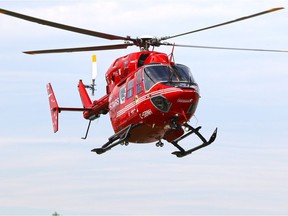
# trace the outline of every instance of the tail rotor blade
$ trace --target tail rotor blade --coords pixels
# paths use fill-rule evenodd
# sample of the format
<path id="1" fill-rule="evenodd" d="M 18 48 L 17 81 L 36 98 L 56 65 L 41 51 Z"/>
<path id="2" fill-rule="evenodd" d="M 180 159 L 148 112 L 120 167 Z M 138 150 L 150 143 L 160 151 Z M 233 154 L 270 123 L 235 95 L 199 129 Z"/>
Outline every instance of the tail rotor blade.
<path id="1" fill-rule="evenodd" d="M 94 55 L 92 55 L 92 80 L 95 80 L 97 76 L 97 57 L 94 53 Z"/>
<path id="2" fill-rule="evenodd" d="M 97 68 L 97 58 L 95 54 L 93 55 L 92 56 L 92 82 L 91 86 L 92 92 L 92 96 L 94 96 L 95 88 L 96 86 L 95 81 L 98 73 Z"/>

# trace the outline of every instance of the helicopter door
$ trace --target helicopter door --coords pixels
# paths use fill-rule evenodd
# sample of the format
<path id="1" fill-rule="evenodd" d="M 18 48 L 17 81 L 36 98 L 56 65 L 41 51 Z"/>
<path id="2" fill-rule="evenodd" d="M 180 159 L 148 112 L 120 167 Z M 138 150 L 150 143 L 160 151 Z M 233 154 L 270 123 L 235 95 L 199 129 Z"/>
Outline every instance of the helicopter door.
<path id="1" fill-rule="evenodd" d="M 127 114 L 127 118 L 131 120 L 135 118 L 138 114 L 138 105 L 139 99 L 142 95 L 144 93 L 143 82 L 142 74 L 142 70 L 141 69 L 136 72 L 135 77 L 131 77 L 127 83 L 126 89 L 127 89 L 126 95 L 127 103 L 128 104 L 130 109 L 129 109 Z"/>
<path id="2" fill-rule="evenodd" d="M 138 108 L 139 104 L 139 98 L 143 95 L 144 91 L 144 86 L 143 82 L 144 82 L 142 75 L 142 69 L 141 69 L 136 73 L 135 82 L 135 94 L 134 98 L 135 102 L 135 106 L 137 113 L 139 112 Z"/>
<path id="3" fill-rule="evenodd" d="M 139 70 L 136 74 L 136 92 L 135 99 L 137 100 L 140 94 L 141 96 L 143 93 L 143 81 L 142 74 L 142 70 Z"/>

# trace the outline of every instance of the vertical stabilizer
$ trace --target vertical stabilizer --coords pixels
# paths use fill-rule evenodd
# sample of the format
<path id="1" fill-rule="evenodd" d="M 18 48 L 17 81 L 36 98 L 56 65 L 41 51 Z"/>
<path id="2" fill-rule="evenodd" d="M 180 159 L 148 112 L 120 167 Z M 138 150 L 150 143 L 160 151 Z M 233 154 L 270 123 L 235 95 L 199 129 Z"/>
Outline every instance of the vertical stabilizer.
<path id="1" fill-rule="evenodd" d="M 88 109 L 92 107 L 92 103 L 90 98 L 86 90 L 85 86 L 82 81 L 83 80 L 80 80 L 78 86 L 78 88 L 81 99 L 83 106 L 83 107 Z"/>
<path id="2" fill-rule="evenodd" d="M 51 115 L 52 121 L 54 132 L 55 134 L 58 130 L 58 119 L 59 109 L 57 101 L 53 91 L 52 86 L 49 82 L 47 85 L 47 89 L 49 102 Z"/>

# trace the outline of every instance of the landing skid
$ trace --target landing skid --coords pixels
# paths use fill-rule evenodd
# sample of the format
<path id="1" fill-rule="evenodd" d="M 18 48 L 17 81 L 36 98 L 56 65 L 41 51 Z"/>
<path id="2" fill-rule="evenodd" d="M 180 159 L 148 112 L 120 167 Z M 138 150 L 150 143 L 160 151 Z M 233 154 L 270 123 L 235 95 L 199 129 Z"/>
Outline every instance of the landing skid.
<path id="1" fill-rule="evenodd" d="M 142 124 L 140 123 L 136 124 L 132 124 L 123 129 L 109 138 L 107 143 L 105 143 L 101 148 L 97 148 L 90 150 L 98 154 L 102 154 L 116 146 L 120 144 L 124 144 L 126 145 L 128 144 L 127 139 L 129 136 L 131 130 Z"/>
<path id="2" fill-rule="evenodd" d="M 171 152 L 178 157 L 183 157 L 188 155 L 195 151 L 205 147 L 209 145 L 215 141 L 217 134 L 217 127 L 215 130 L 208 141 L 205 139 L 199 131 L 202 128 L 200 127 L 195 128 L 187 124 L 184 126 L 188 128 L 188 132 L 172 142 L 170 143 L 173 144 L 177 149 L 178 147 L 179 151 Z M 180 141 L 193 133 L 197 135 L 200 138 L 203 143 L 200 145 L 186 151 L 177 143 Z"/>

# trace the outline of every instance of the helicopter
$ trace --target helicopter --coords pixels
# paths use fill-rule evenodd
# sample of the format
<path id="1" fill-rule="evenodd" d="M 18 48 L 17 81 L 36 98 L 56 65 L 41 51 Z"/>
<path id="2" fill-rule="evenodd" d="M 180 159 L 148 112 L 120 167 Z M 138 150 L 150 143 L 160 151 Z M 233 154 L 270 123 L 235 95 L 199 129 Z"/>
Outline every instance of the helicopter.
<path id="1" fill-rule="evenodd" d="M 195 128 L 188 123 L 194 115 L 200 98 L 199 86 L 196 82 L 188 66 L 176 63 L 174 59 L 174 47 L 214 49 L 275 52 L 288 52 L 284 50 L 276 50 L 220 47 L 187 45 L 171 43 L 168 40 L 234 23 L 284 9 L 283 7 L 278 7 L 218 24 L 170 36 L 157 37 L 146 35 L 134 38 L 127 36 L 126 37 L 70 26 L 2 9 L 0 9 L 0 13 L 28 21 L 64 30 L 109 40 L 119 40 L 124 42 L 118 44 L 71 48 L 25 51 L 24 53 L 33 55 L 38 54 L 90 51 L 125 49 L 132 46 L 137 46 L 140 50 L 118 58 L 109 67 L 105 75 L 106 83 L 106 95 L 96 100 L 92 101 L 86 89 L 91 89 L 93 96 L 95 91 L 95 81 L 97 73 L 97 65 L 96 54 L 92 58 L 93 65 L 92 78 L 92 84 L 86 85 L 79 79 L 78 88 L 82 104 L 80 108 L 59 106 L 51 83 L 46 84 L 54 133 L 58 132 L 59 122 L 59 114 L 63 111 L 73 111 L 82 112 L 85 119 L 89 121 L 85 136 L 81 139 L 87 138 L 91 122 L 109 113 L 114 133 L 103 146 L 90 150 L 98 154 L 102 154 L 119 145 L 127 145 L 131 143 L 142 144 L 155 142 L 157 147 L 163 147 L 163 139 L 178 149 L 171 153 L 179 157 L 186 156 L 213 143 L 217 135 L 217 127 L 208 140 L 200 132 L 201 126 Z M 201 145 L 186 150 L 178 143 L 194 133 L 201 141 Z M 155 47 L 168 46 L 172 47 L 172 52 L 168 54 L 155 51 Z"/>

